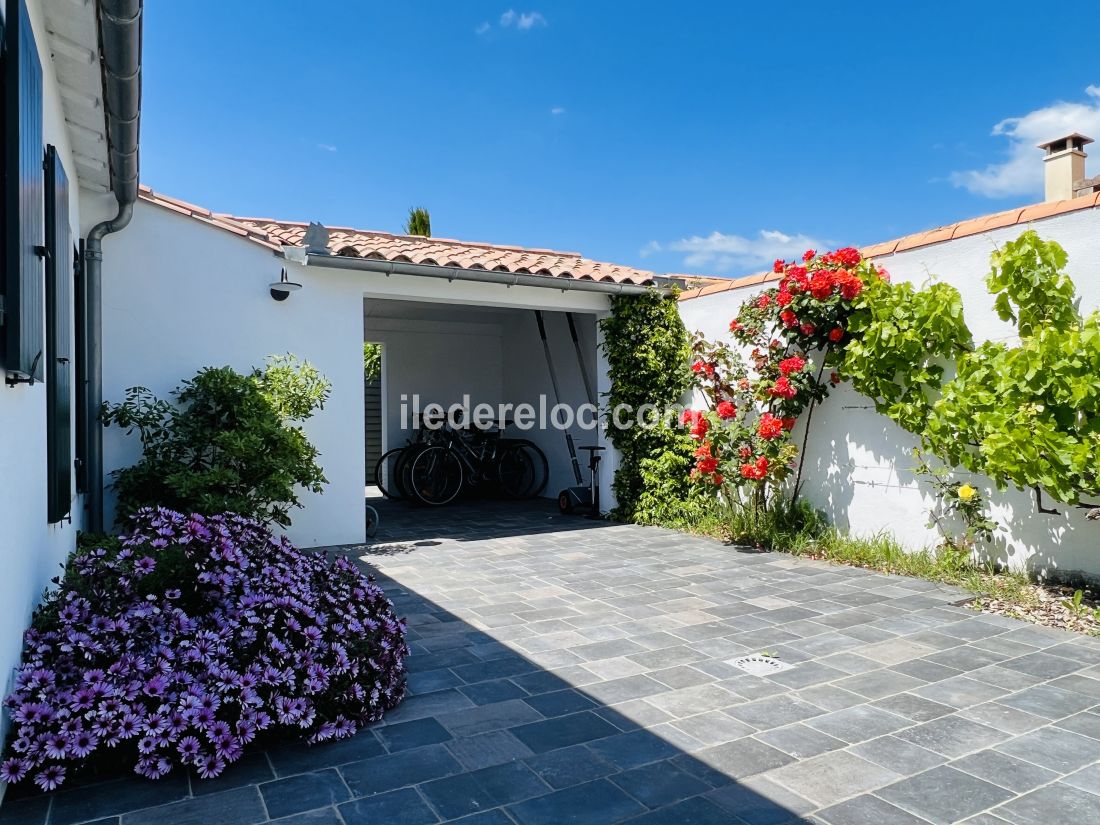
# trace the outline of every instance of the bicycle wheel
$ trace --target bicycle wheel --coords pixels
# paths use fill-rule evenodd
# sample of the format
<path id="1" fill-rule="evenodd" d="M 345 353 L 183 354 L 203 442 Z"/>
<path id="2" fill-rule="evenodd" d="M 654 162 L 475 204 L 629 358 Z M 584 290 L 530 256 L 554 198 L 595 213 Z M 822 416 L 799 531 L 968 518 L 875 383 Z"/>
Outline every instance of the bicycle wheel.
<path id="1" fill-rule="evenodd" d="M 439 446 L 431 446 L 422 450 L 410 461 L 407 475 L 409 491 L 414 499 L 424 504 L 435 506 L 446 504 L 453 500 L 461 490 L 463 485 L 463 469 L 460 460 L 450 449 Z"/>
<path id="2" fill-rule="evenodd" d="M 427 449 L 427 444 L 408 444 L 404 452 L 397 456 L 397 462 L 394 466 L 394 484 L 400 497 L 415 505 L 420 503 L 416 496 L 409 492 L 409 468 L 416 456 Z"/>
<path id="3" fill-rule="evenodd" d="M 384 453 L 376 464 L 374 475 L 375 484 L 386 498 L 398 500 L 406 497 L 402 491 L 399 483 L 398 466 L 407 447 L 396 447 Z"/>
<path id="4" fill-rule="evenodd" d="M 530 491 L 534 489 L 537 483 L 536 468 L 532 455 L 523 444 L 511 444 L 501 448 L 496 459 L 497 486 L 504 498 L 521 499 L 528 497 Z"/>
<path id="5" fill-rule="evenodd" d="M 502 441 L 502 448 L 521 447 L 530 460 L 532 468 L 531 484 L 525 492 L 517 497 L 530 499 L 539 496 L 545 489 L 549 481 L 549 465 L 545 454 L 535 443 L 527 439 L 510 439 Z"/>

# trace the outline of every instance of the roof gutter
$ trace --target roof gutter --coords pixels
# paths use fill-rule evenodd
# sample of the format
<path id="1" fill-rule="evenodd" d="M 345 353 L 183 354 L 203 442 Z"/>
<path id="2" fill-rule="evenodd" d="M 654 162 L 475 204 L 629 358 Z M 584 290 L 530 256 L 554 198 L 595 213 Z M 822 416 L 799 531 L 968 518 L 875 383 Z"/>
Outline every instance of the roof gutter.
<path id="1" fill-rule="evenodd" d="M 652 286 L 577 279 L 543 275 L 538 275 L 485 270 L 473 270 L 455 267 L 387 261 L 379 259 L 308 253 L 304 261 L 307 265 L 329 268 L 374 272 L 389 275 L 396 274 L 473 282 L 502 284 L 508 286 L 525 286 L 557 289 L 561 291 L 575 291 L 596 292 L 614 295 L 632 295 L 648 293 L 654 290 L 665 291 L 682 284 L 677 279 L 654 277 Z"/>
<path id="2" fill-rule="evenodd" d="M 102 533 L 104 515 L 103 430 L 100 420 L 103 393 L 102 330 L 102 241 L 105 236 L 121 231 L 129 224 L 138 195 L 140 106 L 141 102 L 142 0 L 100 0 L 98 7 L 101 59 L 112 188 L 117 204 L 116 216 L 94 226 L 89 232 L 85 246 L 87 361 L 86 423 L 88 511 L 86 530 Z"/>

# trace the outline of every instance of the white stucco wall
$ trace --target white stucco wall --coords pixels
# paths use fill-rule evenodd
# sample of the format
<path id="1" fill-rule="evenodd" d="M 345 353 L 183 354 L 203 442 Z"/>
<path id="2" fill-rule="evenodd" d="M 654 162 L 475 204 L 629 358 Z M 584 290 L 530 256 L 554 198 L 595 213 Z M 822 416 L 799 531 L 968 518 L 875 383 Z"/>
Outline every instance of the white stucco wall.
<path id="1" fill-rule="evenodd" d="M 363 433 L 362 310 L 355 275 L 334 270 L 317 273 L 287 264 L 291 279 L 306 285 L 284 302 L 273 301 L 267 289 L 284 264 L 271 251 L 187 217 L 139 201 L 130 226 L 105 243 L 103 287 L 104 364 L 103 395 L 107 401 L 120 401 L 128 387 L 145 386 L 162 398 L 204 366 L 228 365 L 241 372 L 263 364 L 269 355 L 289 352 L 314 364 L 333 384 L 330 400 L 304 426 L 329 482 L 323 494 L 301 493 L 304 508 L 292 512 L 288 535 L 299 545 L 311 546 L 363 540 Z M 113 427 L 105 430 L 105 472 L 132 464 L 140 454 L 139 440 Z M 114 498 L 108 489 L 106 522 L 113 520 Z"/>
<path id="2" fill-rule="evenodd" d="M 918 440 L 873 410 L 865 397 L 842 385 L 814 413 L 804 475 L 806 496 L 838 525 L 863 535 L 888 530 L 913 548 L 934 544 L 938 533 L 927 527 L 928 511 L 934 502 L 926 485 L 914 478 L 912 450 Z M 956 475 L 981 489 L 990 502 L 992 516 L 1004 526 L 990 549 L 989 556 L 1014 568 L 1055 573 L 1080 571 L 1100 576 L 1100 525 L 1085 520 L 1083 511 L 1058 506 L 1061 516 L 1038 513 L 1031 492 L 997 491 L 987 479 L 961 471 Z M 992 299 L 983 285 L 991 253 L 997 245 L 1016 238 L 1028 226 L 1014 226 L 875 259 L 897 281 L 926 282 L 931 275 L 957 288 L 963 297 L 966 319 L 977 340 L 1009 339 L 1015 331 L 992 311 Z M 1043 238 L 1057 240 L 1069 254 L 1068 272 L 1074 280 L 1085 312 L 1100 306 L 1100 212 L 1089 209 L 1039 221 L 1031 225 Z M 679 306 L 688 330 L 700 330 L 710 337 L 728 336 L 728 323 L 744 300 L 772 283 L 684 301 Z"/>
<path id="3" fill-rule="evenodd" d="M 5 436 L 0 441 L 0 468 L 4 477 L 5 494 L 0 497 L 0 584 L 0 693 L 10 691 L 12 671 L 18 664 L 22 647 L 22 634 L 41 595 L 75 545 L 75 535 L 83 522 L 82 500 L 75 498 L 72 507 L 73 523 L 47 524 L 46 391 L 45 383 L 9 387 L 0 382 L 0 424 Z M 29 0 L 28 5 L 43 72 L 43 122 L 45 143 L 55 145 L 70 180 L 70 221 L 74 240 L 80 235 L 80 198 L 76 184 L 76 168 L 72 158 L 58 88 L 47 44 L 47 35 L 39 2 Z M 8 720 L 5 712 L 0 715 L 0 743 L 6 738 Z"/>

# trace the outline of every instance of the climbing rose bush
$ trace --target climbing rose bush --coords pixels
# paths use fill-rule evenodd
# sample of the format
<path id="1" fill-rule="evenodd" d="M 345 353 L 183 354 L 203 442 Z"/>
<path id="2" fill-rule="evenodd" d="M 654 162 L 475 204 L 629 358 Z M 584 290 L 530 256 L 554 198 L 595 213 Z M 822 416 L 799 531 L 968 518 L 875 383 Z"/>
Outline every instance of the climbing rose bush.
<path id="1" fill-rule="evenodd" d="M 5 701 L 14 726 L 7 757 L 0 765 L 0 780 L 13 783 L 29 779 L 46 791 L 62 785 L 68 772 L 111 753 L 143 776 L 155 779 L 185 765 L 204 778 L 217 776 L 260 736 L 293 735 L 313 743 L 348 737 L 401 701 L 405 693 L 406 629 L 381 589 L 346 558 L 298 550 L 284 538 L 276 539 L 258 522 L 231 514 L 209 517 L 145 508 L 135 515 L 130 533 L 114 545 L 80 551 L 71 559 L 61 584 L 36 611 L 12 694 Z"/>
<path id="2" fill-rule="evenodd" d="M 681 419 L 691 438 L 698 442 L 691 478 L 716 491 L 728 505 L 766 509 L 769 498 L 796 469 L 798 450 L 791 437 L 799 416 L 828 395 L 828 386 L 841 380 L 834 371 L 823 381 L 825 365 L 838 363 L 849 338 L 848 323 L 866 286 L 889 281 L 885 271 L 864 260 L 858 251 L 849 247 L 819 255 L 809 249 L 799 262 L 775 261 L 774 272 L 780 276 L 777 285 L 745 301 L 728 327 L 739 350 L 696 336 L 692 343 L 694 384 L 705 400 L 707 408 L 687 410 Z"/>

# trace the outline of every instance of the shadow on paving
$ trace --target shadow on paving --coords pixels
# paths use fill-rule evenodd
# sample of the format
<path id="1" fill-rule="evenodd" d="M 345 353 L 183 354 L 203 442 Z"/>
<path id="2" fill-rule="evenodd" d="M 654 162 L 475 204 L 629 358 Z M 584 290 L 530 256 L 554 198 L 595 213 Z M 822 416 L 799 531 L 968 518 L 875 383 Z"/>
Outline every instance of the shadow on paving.
<path id="1" fill-rule="evenodd" d="M 666 531 L 559 516 L 552 503 L 475 502 L 431 511 L 380 503 L 381 528 L 373 543 L 344 549 L 372 569 L 410 627 L 410 697 L 377 725 L 349 740 L 315 748 L 292 744 L 249 755 L 216 780 L 199 781 L 182 774 L 154 783 L 131 777 L 4 803 L 0 823 L 128 825 L 285 822 L 291 825 L 421 825 L 456 821 L 472 825 L 780 825 L 800 822 L 833 825 L 893 825 L 1100 822 L 1100 641 L 970 611 L 955 604 L 964 593 L 934 583 L 771 553 L 740 553 L 707 539 Z M 758 678 L 734 667 L 730 660 L 765 649 L 792 668 Z"/>
<path id="2" fill-rule="evenodd" d="M 247 756 L 213 781 L 179 774 L 154 782 L 131 776 L 8 801 L 0 809 L 2 825 L 74 825 L 91 821 L 99 825 L 244 825 L 271 821 L 295 825 L 418 825 L 452 821 L 470 825 L 609 825 L 626 821 L 638 825 L 708 825 L 809 822 L 782 804 L 744 787 L 643 727 L 644 720 L 630 719 L 514 651 L 391 578 L 374 572 L 400 615 L 409 617 L 409 696 L 380 723 L 346 741 L 315 747 L 291 745 Z M 345 548 L 369 564 L 370 556 L 429 551 L 440 532 L 457 541 L 593 530 L 608 523 L 559 515 L 555 504 L 490 502 L 430 511 L 381 502 L 382 526 L 376 544 Z M 761 743 L 759 751 L 739 754 L 762 771 L 791 759 Z M 639 685 L 614 698 L 616 702 L 645 695 Z M 413 563 L 431 563 L 427 554 Z"/>

